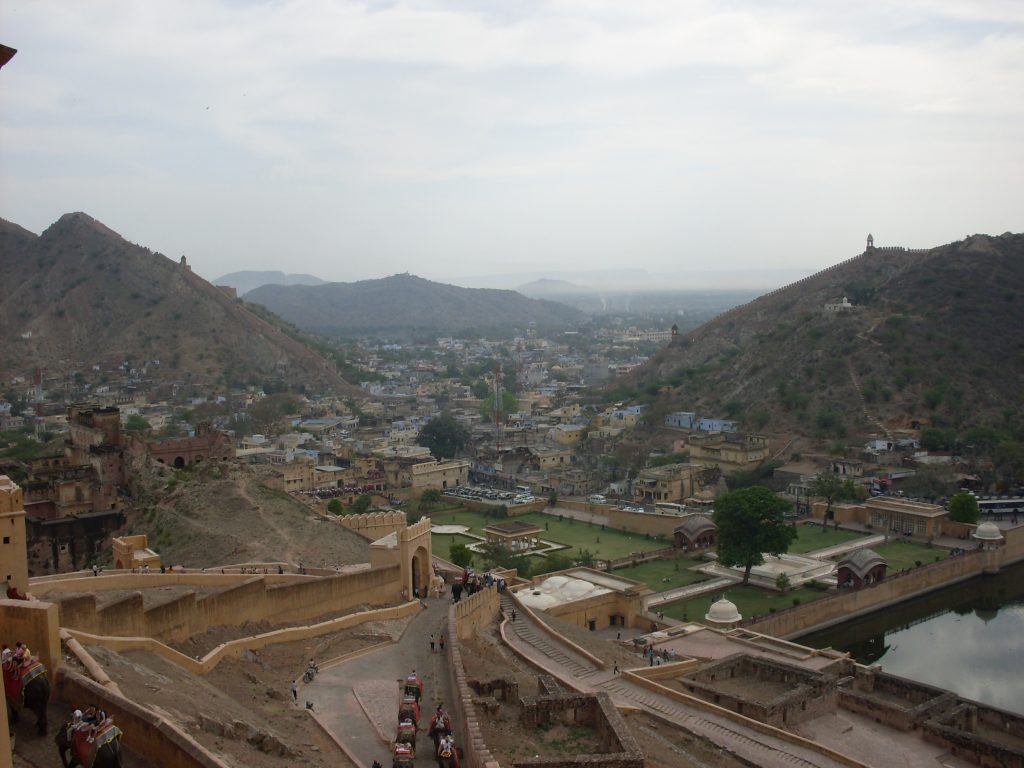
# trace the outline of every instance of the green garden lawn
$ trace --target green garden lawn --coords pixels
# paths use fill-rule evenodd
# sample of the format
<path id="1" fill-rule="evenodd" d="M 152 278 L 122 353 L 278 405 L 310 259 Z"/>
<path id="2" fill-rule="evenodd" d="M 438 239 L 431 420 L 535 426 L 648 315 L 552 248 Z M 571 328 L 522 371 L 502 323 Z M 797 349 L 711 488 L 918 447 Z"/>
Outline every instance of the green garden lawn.
<path id="1" fill-rule="evenodd" d="M 698 562 L 691 559 L 681 558 L 677 560 L 663 560 L 651 561 L 634 566 L 616 569 L 613 574 L 642 582 L 657 592 L 663 591 L 704 581 L 710 578 L 706 574 L 690 570 Z"/>
<path id="2" fill-rule="evenodd" d="M 432 534 L 432 546 L 433 554 L 450 561 L 450 549 L 453 544 L 462 544 L 469 545 L 477 541 L 471 537 L 459 534 Z"/>
<path id="3" fill-rule="evenodd" d="M 797 526 L 797 537 L 790 545 L 789 552 L 793 554 L 801 554 L 837 545 L 860 538 L 865 535 L 857 532 L 842 530 L 835 530 L 830 527 L 826 530 L 820 525 L 801 524 Z"/>
<path id="4" fill-rule="evenodd" d="M 929 547 L 923 544 L 895 539 L 891 539 L 888 544 L 883 544 L 872 547 L 873 550 L 887 561 L 887 574 L 894 574 L 899 571 L 916 567 L 919 560 L 922 565 L 931 563 L 938 559 L 945 559 L 948 555 L 948 550 L 941 548 Z"/>
<path id="5" fill-rule="evenodd" d="M 793 600 L 798 599 L 802 603 L 811 602 L 826 596 L 829 592 L 803 587 L 790 591 L 784 594 L 750 585 L 744 586 L 737 585 L 692 599 L 683 603 L 676 603 L 661 609 L 666 615 L 680 620 L 703 621 L 711 603 L 723 595 L 735 605 L 744 619 L 769 614 L 772 607 L 777 611 L 793 606 Z"/>
<path id="6" fill-rule="evenodd" d="M 648 538 L 642 535 L 609 529 L 568 518 L 563 519 L 541 513 L 532 513 L 508 519 L 531 523 L 545 529 L 540 538 L 564 545 L 568 548 L 562 551 L 569 555 L 578 554 L 580 550 L 588 550 L 599 559 L 614 559 L 626 557 L 632 554 L 660 549 L 670 546 L 670 542 L 663 538 Z M 472 533 L 482 536 L 484 527 L 490 523 L 506 521 L 496 516 L 486 516 L 482 512 L 466 510 L 452 513 L 435 514 L 430 517 L 434 525 L 463 525 L 469 527 Z M 433 534 L 438 556 L 445 557 L 437 542 L 443 537 L 438 534 Z"/>

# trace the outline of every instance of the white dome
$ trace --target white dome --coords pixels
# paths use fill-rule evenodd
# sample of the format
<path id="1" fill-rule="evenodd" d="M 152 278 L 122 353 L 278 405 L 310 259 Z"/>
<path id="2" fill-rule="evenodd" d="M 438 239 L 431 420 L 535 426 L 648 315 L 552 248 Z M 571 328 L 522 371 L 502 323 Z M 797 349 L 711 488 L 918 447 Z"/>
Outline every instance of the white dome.
<path id="1" fill-rule="evenodd" d="M 975 539 L 983 541 L 1001 541 L 1003 537 L 999 528 L 993 522 L 982 522 L 976 529 L 972 535 Z"/>
<path id="2" fill-rule="evenodd" d="M 722 624 L 740 622 L 742 618 L 735 605 L 735 604 L 723 597 L 711 605 L 708 612 L 705 617 L 706 621 Z"/>
<path id="3" fill-rule="evenodd" d="M 540 586 L 542 591 L 548 593 L 562 589 L 568 581 L 567 577 L 563 576 L 552 576 L 545 580 Z"/>

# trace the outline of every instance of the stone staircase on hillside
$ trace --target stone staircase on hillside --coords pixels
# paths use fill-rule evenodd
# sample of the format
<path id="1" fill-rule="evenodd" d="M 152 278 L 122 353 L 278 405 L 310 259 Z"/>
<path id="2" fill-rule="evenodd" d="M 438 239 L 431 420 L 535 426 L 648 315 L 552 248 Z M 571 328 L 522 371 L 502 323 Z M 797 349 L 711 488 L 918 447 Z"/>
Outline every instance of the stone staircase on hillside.
<path id="1" fill-rule="evenodd" d="M 862 387 L 851 360 L 847 360 L 847 365 L 850 378 L 860 402 L 861 411 L 866 421 L 876 427 L 887 439 L 891 439 L 892 435 L 889 429 L 877 418 L 871 415 L 867 407 L 867 402 L 863 393 Z"/>

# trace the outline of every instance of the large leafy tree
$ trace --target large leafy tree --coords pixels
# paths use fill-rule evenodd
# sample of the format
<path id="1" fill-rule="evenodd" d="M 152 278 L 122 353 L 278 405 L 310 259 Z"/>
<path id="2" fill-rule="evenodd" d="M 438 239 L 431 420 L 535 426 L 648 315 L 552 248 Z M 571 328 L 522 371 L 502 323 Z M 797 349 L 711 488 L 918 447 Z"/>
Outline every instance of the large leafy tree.
<path id="1" fill-rule="evenodd" d="M 832 506 L 835 501 L 857 498 L 857 490 L 852 480 L 844 479 L 833 472 L 821 472 L 810 484 L 811 493 L 815 496 L 824 498 L 827 504 L 825 516 L 825 523 L 830 520 L 834 520 Z M 834 523 L 837 528 L 838 523 Z"/>
<path id="2" fill-rule="evenodd" d="M 948 506 L 950 519 L 957 522 L 969 523 L 973 524 L 978 522 L 980 514 L 976 497 L 972 494 L 965 492 L 961 492 L 953 496 L 950 501 Z"/>
<path id="3" fill-rule="evenodd" d="M 777 496 L 768 487 L 754 486 L 730 492 L 716 501 L 714 518 L 718 528 L 718 546 L 717 551 L 719 562 L 728 566 L 741 566 L 745 569 L 743 583 L 747 585 L 752 567 L 764 563 L 763 554 L 778 555 L 787 552 L 790 544 L 796 536 L 796 530 L 785 522 L 784 515 L 791 505 Z"/>
<path id="4" fill-rule="evenodd" d="M 419 445 L 428 447 L 433 455 L 438 458 L 452 458 L 464 448 L 468 440 L 469 434 L 468 430 L 457 422 L 450 414 L 445 413 L 431 420 L 421 429 L 416 441 Z"/>

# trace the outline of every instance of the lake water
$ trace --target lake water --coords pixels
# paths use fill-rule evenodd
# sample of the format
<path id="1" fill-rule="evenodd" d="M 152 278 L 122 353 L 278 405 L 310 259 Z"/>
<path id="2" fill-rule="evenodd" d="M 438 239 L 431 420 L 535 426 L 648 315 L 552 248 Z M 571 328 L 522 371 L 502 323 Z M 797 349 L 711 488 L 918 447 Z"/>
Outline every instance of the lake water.
<path id="1" fill-rule="evenodd" d="M 1017 564 L 994 576 L 980 577 L 799 638 L 797 642 L 812 647 L 829 647 L 848 652 L 860 663 L 881 665 L 884 671 L 906 678 L 952 690 L 961 696 L 1024 715 L 1024 684 L 1019 665 L 1024 657 L 1024 564 Z"/>

